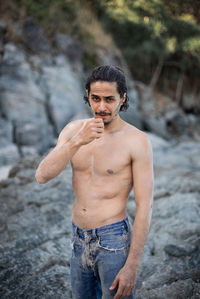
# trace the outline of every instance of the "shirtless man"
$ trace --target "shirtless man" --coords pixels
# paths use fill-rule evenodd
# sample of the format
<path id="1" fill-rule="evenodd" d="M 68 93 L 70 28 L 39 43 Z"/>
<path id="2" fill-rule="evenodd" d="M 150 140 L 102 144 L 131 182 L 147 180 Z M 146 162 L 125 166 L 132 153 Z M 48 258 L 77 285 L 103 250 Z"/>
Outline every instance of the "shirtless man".
<path id="1" fill-rule="evenodd" d="M 119 68 L 112 66 L 102 66 L 94 69 L 87 81 L 85 101 L 90 105 L 94 118 L 78 120 L 67 124 L 61 132 L 56 146 L 40 164 L 36 172 L 36 180 L 42 184 L 52 179 L 62 172 L 70 161 L 73 171 L 73 185 L 75 196 L 72 212 L 73 244 L 71 263 L 71 277 L 73 298 L 88 299 L 102 298 L 106 299 L 135 298 L 135 287 L 138 268 L 143 249 L 149 229 L 152 214 L 153 192 L 153 182 L 152 149 L 147 135 L 135 127 L 122 120 L 119 115 L 119 111 L 127 108 L 127 91 L 125 78 L 123 73 Z M 126 211 L 127 200 L 132 187 L 134 187 L 136 207 L 136 214 L 132 231 L 129 224 Z"/>

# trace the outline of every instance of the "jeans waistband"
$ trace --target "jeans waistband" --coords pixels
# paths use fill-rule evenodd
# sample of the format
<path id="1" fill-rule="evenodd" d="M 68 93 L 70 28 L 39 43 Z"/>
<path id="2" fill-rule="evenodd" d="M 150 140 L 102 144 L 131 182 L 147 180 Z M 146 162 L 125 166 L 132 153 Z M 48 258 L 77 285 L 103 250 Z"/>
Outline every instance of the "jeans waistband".
<path id="1" fill-rule="evenodd" d="M 83 229 L 79 227 L 72 221 L 72 225 L 73 231 L 74 233 L 79 235 L 80 237 L 84 237 L 85 235 L 92 236 L 99 236 L 104 233 L 104 232 L 109 231 L 113 229 L 120 228 L 120 227 L 125 229 L 129 230 L 129 223 L 128 216 L 126 216 L 123 220 L 113 223 L 96 228 L 92 229 Z"/>

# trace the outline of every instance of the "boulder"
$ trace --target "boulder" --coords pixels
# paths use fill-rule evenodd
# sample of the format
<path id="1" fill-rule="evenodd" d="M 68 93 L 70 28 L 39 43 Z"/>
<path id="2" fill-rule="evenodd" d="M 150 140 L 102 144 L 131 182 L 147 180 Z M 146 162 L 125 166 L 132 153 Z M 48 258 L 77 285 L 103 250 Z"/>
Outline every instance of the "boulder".
<path id="1" fill-rule="evenodd" d="M 6 31 L 6 25 L 4 21 L 0 20 L 0 56 L 3 52 L 4 46 L 4 35 Z"/>
<path id="2" fill-rule="evenodd" d="M 45 96 L 38 87 L 35 81 L 34 75 L 23 51 L 22 51 L 14 45 L 9 43 L 10 44 L 5 45 L 5 50 L 1 66 L 0 67 L 0 71 L 2 75 L 0 79 L 0 86 L 1 90 L 0 95 L 0 100 L 1 112 L 4 117 L 11 122 L 13 127 L 12 142 L 15 142 L 18 146 L 27 145 L 34 145 L 38 148 L 38 152 L 43 152 L 51 145 L 53 138 L 53 134 L 52 127 L 49 123 L 45 105 L 46 105 L 46 101 Z"/>
<path id="3" fill-rule="evenodd" d="M 39 26 L 36 22 L 32 17 L 28 17 L 24 19 L 16 22 L 12 24 L 11 28 L 14 36 L 15 36 L 15 39 L 18 39 L 22 41 L 28 50 L 29 50 L 33 53 L 38 54 L 43 54 L 47 55 L 50 53 L 51 49 L 51 45 L 44 32 L 43 28 Z"/>
<path id="4" fill-rule="evenodd" d="M 2 118 L 0 118 L 0 167 L 3 166 L 7 166 L 11 165 L 19 160 L 20 156 L 18 149 L 18 147 L 13 142 L 13 128 L 12 123 Z M 3 178 L 6 174 L 6 168 L 4 167 L 1 171 Z"/>
<path id="5" fill-rule="evenodd" d="M 66 57 L 62 55 L 59 55 L 54 58 L 55 64 L 53 65 L 42 65 L 41 87 L 48 96 L 47 109 L 48 109 L 49 117 L 54 125 L 57 135 L 62 129 L 62 128 L 78 114 L 82 111 L 84 112 L 86 110 L 83 99 L 83 93 L 81 77 L 72 68 Z"/>
<path id="6" fill-rule="evenodd" d="M 55 45 L 60 53 L 62 53 L 66 55 L 72 63 L 76 63 L 78 59 L 79 63 L 80 63 L 82 59 L 83 55 L 83 48 L 81 42 L 77 40 L 72 39 L 71 37 L 61 33 L 56 33 Z"/>
<path id="7" fill-rule="evenodd" d="M 35 169 L 39 162 L 39 157 L 26 157 L 13 167 L 10 172 L 8 179 L 0 182 L 0 200 L 1 204 L 0 217 L 0 233 L 1 237 L 0 256 L 1 298 L 14 297 L 22 297 L 39 298 L 44 296 L 58 298 L 72 298 L 71 294 L 69 274 L 70 246 L 71 220 L 71 208 L 73 196 L 71 184 L 63 182 L 71 176 L 70 168 L 53 181 L 44 186 L 39 186 L 34 177 Z M 20 189 L 20 192 L 16 191 Z"/>

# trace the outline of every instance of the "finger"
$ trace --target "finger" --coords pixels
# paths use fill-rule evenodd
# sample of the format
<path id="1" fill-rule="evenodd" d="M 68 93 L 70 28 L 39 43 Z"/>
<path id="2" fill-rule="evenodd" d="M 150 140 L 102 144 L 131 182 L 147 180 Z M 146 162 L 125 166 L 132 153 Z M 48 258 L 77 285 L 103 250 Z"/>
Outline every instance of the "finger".
<path id="1" fill-rule="evenodd" d="M 94 118 L 95 123 L 103 123 L 103 119 L 101 118 Z"/>
<path id="2" fill-rule="evenodd" d="M 135 287 L 134 286 L 130 287 L 128 290 L 127 288 L 127 294 L 126 292 L 125 296 L 131 296 L 133 294 L 134 290 Z M 124 295 L 124 294 L 123 293 L 123 295 Z"/>
<path id="3" fill-rule="evenodd" d="M 122 292 L 121 296 L 123 296 L 120 298 L 123 298 L 131 295 L 132 293 L 131 292 L 131 288 L 127 287 L 125 287 Z"/>
<path id="4" fill-rule="evenodd" d="M 95 127 L 104 127 L 104 123 L 102 119 L 102 122 L 99 122 L 95 123 L 97 122 L 94 123 Z"/>
<path id="5" fill-rule="evenodd" d="M 112 290 L 113 290 L 117 287 L 118 283 L 118 277 L 116 277 L 109 289 Z"/>
<path id="6" fill-rule="evenodd" d="M 103 128 L 92 128 L 92 132 L 96 134 L 97 133 L 103 134 L 104 130 Z"/>
<path id="7" fill-rule="evenodd" d="M 119 299 L 123 298 L 123 294 L 122 296 L 123 292 L 123 288 L 119 286 L 117 292 L 114 297 L 114 299 Z"/>
<path id="8" fill-rule="evenodd" d="M 102 137 L 104 135 L 102 133 L 100 134 L 97 133 L 95 138 L 98 139 Z"/>
<path id="9" fill-rule="evenodd" d="M 102 128 L 97 128 L 97 131 L 95 132 L 99 133 L 103 133 L 104 131 L 104 129 Z"/>
<path id="10" fill-rule="evenodd" d="M 100 128 L 104 129 L 104 123 L 100 124 L 96 124 L 95 126 L 96 128 Z"/>
<path id="11" fill-rule="evenodd" d="M 95 138 L 101 138 L 103 135 L 103 133 L 96 133 Z"/>
<path id="12" fill-rule="evenodd" d="M 134 292 L 134 288 L 132 288 L 131 287 L 130 292 L 128 296 L 131 296 Z"/>

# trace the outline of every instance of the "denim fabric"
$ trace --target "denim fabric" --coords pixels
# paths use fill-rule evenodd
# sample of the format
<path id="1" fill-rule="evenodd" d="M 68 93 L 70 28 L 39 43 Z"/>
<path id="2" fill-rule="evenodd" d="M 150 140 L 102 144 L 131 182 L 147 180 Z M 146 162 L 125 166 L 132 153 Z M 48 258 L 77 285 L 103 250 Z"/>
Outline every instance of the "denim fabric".
<path id="1" fill-rule="evenodd" d="M 131 239 L 131 231 L 127 216 L 124 220 L 94 229 L 82 229 L 78 227 L 72 222 L 73 233 L 72 238 L 72 242 L 71 273 L 71 280 L 73 299 L 108 299 L 113 298 L 117 291 L 117 288 L 111 292 L 109 288 L 120 270 L 125 264 L 129 250 Z M 136 286 L 134 292 L 135 293 L 125 298 L 135 298 Z"/>

